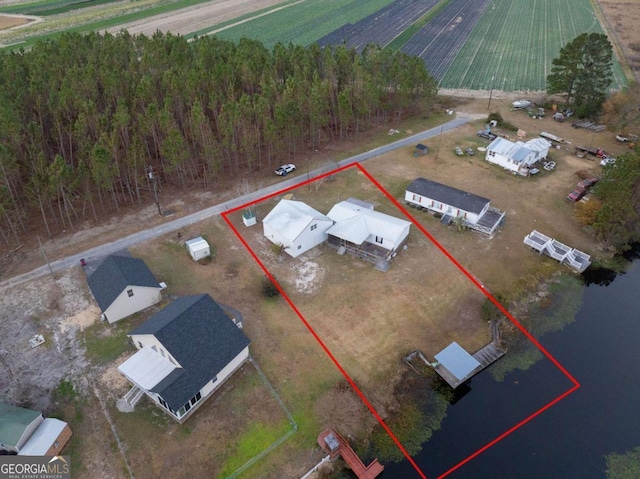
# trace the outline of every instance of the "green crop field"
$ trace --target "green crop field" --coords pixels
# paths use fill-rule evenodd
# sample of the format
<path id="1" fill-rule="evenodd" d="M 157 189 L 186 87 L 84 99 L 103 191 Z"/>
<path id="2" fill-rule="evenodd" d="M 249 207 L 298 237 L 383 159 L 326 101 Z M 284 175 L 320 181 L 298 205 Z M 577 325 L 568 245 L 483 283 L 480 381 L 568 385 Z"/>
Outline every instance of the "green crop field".
<path id="1" fill-rule="evenodd" d="M 44 16 L 58 14 L 102 4 L 115 2 L 120 0 L 53 0 L 55 1 L 45 0 L 46 1 L 0 7 L 0 13 L 15 13 L 38 16 Z"/>
<path id="2" fill-rule="evenodd" d="M 550 71 L 552 59 L 558 56 L 560 48 L 580 34 L 594 32 L 602 33 L 602 29 L 589 0 L 493 0 L 441 82 L 440 87 L 479 90 L 533 91 L 546 89 L 546 77 Z M 614 64 L 614 88 L 628 84 L 617 60 Z"/>
<path id="3" fill-rule="evenodd" d="M 286 43 L 291 42 L 298 44 L 307 45 L 314 42 L 338 28 L 348 23 L 354 23 L 390 4 L 394 0 L 368 0 L 364 2 L 360 0 L 303 0 L 292 4 L 285 8 L 249 21 L 217 33 L 219 37 L 232 40 L 236 40 L 245 37 L 256 39 L 262 42 L 269 48 L 278 42 Z"/>

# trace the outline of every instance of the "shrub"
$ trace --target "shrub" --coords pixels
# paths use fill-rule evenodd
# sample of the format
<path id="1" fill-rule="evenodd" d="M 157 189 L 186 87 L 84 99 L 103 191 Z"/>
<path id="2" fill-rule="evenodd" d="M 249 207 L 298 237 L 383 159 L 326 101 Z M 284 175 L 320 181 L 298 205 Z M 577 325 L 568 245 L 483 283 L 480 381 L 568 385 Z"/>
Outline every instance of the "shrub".
<path id="1" fill-rule="evenodd" d="M 263 296 L 267 298 L 271 298 L 279 296 L 280 292 L 276 286 L 271 280 L 268 276 L 264 276 L 261 288 Z"/>

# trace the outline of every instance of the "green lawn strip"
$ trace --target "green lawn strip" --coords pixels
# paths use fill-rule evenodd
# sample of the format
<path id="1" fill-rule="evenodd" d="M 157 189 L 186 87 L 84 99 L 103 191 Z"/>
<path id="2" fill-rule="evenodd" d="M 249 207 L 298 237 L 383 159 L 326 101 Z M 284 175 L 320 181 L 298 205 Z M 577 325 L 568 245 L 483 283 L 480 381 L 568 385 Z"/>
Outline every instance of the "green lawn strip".
<path id="1" fill-rule="evenodd" d="M 442 0 L 405 30 L 385 47 L 395 51 L 399 50 L 417 33 L 443 9 L 451 0 Z"/>
<path id="2" fill-rule="evenodd" d="M 50 7 L 26 12 L 26 14 L 38 16 L 42 16 L 53 15 L 95 6 L 110 3 L 117 2 L 121 0 L 86 0 L 88 1 L 72 2 L 67 4 L 59 7 L 55 8 Z"/>
<path id="3" fill-rule="evenodd" d="M 226 477 L 238 469 L 248 461 L 262 452 L 266 450 L 281 437 L 291 430 L 292 426 L 286 419 L 274 425 L 265 424 L 261 422 L 255 422 L 249 425 L 248 429 L 239 436 L 235 445 L 236 453 L 226 461 L 222 469 L 221 477 Z"/>
<path id="4" fill-rule="evenodd" d="M 125 320 L 112 325 L 105 322 L 96 323 L 84 329 L 84 340 L 87 351 L 87 355 L 90 359 L 99 364 L 103 364 L 114 359 L 126 351 L 130 348 L 127 333 L 131 327 L 129 323 Z"/>
<path id="5" fill-rule="evenodd" d="M 56 1 L 44 0 L 39 2 L 16 4 L 14 5 L 0 6 L 0 13 L 8 13 L 27 14 L 32 11 L 42 10 L 48 7 L 53 8 L 66 5 L 72 2 L 68 0 L 60 0 Z"/>
<path id="6" fill-rule="evenodd" d="M 92 31 L 102 30 L 160 14 L 170 12 L 184 8 L 205 3 L 210 0 L 177 0 L 179 1 L 164 4 L 138 11 L 98 21 L 75 26 L 58 31 L 32 37 L 25 40 L 8 46 L 3 48 L 12 50 L 22 48 L 27 49 L 31 47 L 39 41 L 45 41 L 56 37 L 65 32 L 71 32 L 84 33 Z"/>

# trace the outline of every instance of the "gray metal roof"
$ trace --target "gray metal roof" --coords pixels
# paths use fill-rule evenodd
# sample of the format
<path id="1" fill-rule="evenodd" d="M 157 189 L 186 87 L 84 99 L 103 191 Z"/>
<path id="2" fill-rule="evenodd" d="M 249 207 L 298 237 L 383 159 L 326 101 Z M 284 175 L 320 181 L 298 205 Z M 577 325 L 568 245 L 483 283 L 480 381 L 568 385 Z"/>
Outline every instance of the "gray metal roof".
<path id="1" fill-rule="evenodd" d="M 407 187 L 407 191 L 411 193 L 415 193 L 435 200 L 448 205 L 470 212 L 479 214 L 491 200 L 458 189 L 423 178 L 417 178 Z"/>
<path id="2" fill-rule="evenodd" d="M 439 353 L 435 355 L 435 359 L 455 376 L 459 380 L 466 378 L 474 370 L 481 365 L 475 358 L 460 346 L 457 342 L 453 342 Z"/>
<path id="3" fill-rule="evenodd" d="M 239 329 L 214 300 L 207 294 L 180 297 L 150 318 L 140 326 L 129 333 L 129 336 L 144 334 L 153 334 L 182 367 L 173 371 L 152 389 L 159 394 L 173 410 L 177 411 L 238 355 L 250 342 L 243 332 Z"/>
<path id="4" fill-rule="evenodd" d="M 106 258 L 87 279 L 88 285 L 101 310 L 104 312 L 127 287 L 132 286 L 139 286 L 160 288 L 159 284 L 143 260 L 136 258 L 123 256 L 111 255 Z"/>

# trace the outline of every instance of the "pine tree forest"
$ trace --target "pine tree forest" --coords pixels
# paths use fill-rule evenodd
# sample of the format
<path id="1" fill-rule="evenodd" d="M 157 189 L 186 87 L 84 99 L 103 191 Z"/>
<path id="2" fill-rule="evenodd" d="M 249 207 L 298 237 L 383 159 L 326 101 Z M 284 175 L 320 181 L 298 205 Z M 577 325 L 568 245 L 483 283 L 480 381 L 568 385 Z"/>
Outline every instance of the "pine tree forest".
<path id="1" fill-rule="evenodd" d="M 28 230 L 26 218 L 41 218 L 43 228 L 49 235 L 86 221 L 95 221 L 106 212 L 117 212 L 125 205 L 136 205 L 150 188 L 149 167 L 161 184 L 185 189 L 212 188 L 222 176 L 246 177 L 294 158 L 297 152 L 343 139 L 367 128 L 376 120 L 403 113 L 416 99 L 434 99 L 438 88 L 420 59 L 371 46 L 358 53 L 343 46 L 327 48 L 277 44 L 271 52 L 258 42 L 245 39 L 236 43 L 205 36 L 189 43 L 184 37 L 156 33 L 152 38 L 124 33 L 116 35 L 66 33 L 57 39 L 40 43 L 28 51 L 0 53 L 0 241 L 11 244 Z"/>

